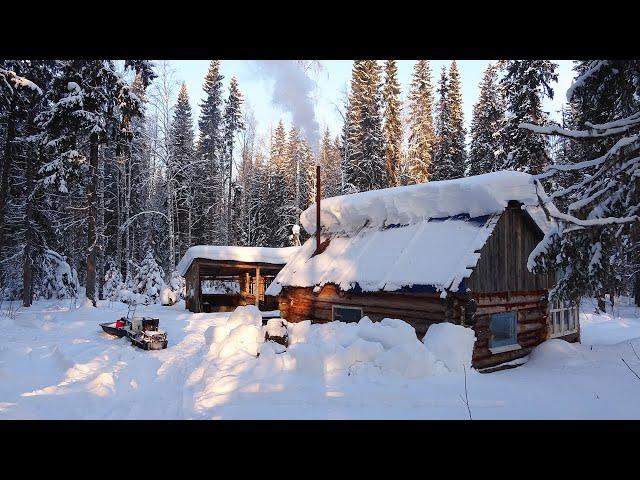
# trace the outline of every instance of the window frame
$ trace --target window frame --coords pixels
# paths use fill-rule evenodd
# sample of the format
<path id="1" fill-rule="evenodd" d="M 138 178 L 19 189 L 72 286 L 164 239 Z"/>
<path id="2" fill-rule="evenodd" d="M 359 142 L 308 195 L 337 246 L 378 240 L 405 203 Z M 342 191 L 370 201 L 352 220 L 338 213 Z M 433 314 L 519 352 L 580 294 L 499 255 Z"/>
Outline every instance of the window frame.
<path id="1" fill-rule="evenodd" d="M 549 307 L 547 315 L 548 338 L 557 338 L 576 333 L 579 331 L 579 303 L 565 300 L 561 302 L 559 300 L 555 300 L 549 303 Z M 569 315 L 566 325 L 564 315 L 565 313 Z M 558 328 L 556 328 L 556 317 L 559 321 Z"/>
<path id="2" fill-rule="evenodd" d="M 489 351 L 493 354 L 497 354 L 521 349 L 522 348 L 518 341 L 518 314 L 517 310 L 513 310 L 509 311 L 503 312 L 498 312 L 490 315 L 488 328 L 490 334 L 489 338 L 488 347 Z M 493 338 L 493 334 L 491 328 L 491 323 L 494 317 L 500 315 L 504 315 L 509 314 L 513 315 L 514 325 L 514 343 L 506 345 L 496 346 L 491 346 Z"/>
<path id="3" fill-rule="evenodd" d="M 357 321 L 355 322 L 349 322 L 335 318 L 336 313 L 336 309 L 358 310 L 360 311 L 360 317 L 358 321 L 365 316 L 364 315 L 363 308 L 354 306 L 346 305 L 334 305 L 336 304 L 332 305 L 332 321 L 340 321 L 346 323 L 357 323 Z"/>

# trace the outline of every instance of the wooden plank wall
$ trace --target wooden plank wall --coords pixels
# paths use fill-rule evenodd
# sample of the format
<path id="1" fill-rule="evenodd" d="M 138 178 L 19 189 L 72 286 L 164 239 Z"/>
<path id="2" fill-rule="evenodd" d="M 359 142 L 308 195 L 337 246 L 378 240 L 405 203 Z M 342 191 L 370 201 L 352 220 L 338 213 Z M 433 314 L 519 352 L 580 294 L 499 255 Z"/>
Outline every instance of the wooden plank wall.
<path id="1" fill-rule="evenodd" d="M 481 257 L 471 276 L 466 282 L 467 287 L 474 293 L 503 292 L 514 291 L 534 291 L 548 288 L 550 276 L 541 274 L 534 275 L 528 271 L 526 264 L 529 255 L 542 238 L 542 234 L 532 225 L 518 205 L 514 203 L 509 206 L 499 220 L 490 237 L 480 252 Z"/>

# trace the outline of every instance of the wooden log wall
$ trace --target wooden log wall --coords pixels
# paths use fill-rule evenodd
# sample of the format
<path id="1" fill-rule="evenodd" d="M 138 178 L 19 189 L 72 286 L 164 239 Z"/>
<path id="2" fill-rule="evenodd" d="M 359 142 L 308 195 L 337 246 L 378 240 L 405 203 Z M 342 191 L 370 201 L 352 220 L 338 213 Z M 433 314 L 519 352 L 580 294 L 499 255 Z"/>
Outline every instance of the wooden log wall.
<path id="1" fill-rule="evenodd" d="M 473 357 L 473 368 L 483 368 L 511 361 L 529 354 L 532 348 L 547 339 L 547 291 L 542 289 L 537 291 L 484 294 L 474 294 L 476 306 L 474 329 L 477 337 Z M 520 349 L 502 353 L 492 354 L 489 348 L 490 333 L 489 324 L 492 314 L 516 310 L 518 329 L 518 343 L 521 347 Z"/>
<path id="2" fill-rule="evenodd" d="M 472 327 L 475 331 L 477 340 L 474 348 L 473 361 L 474 368 L 482 368 L 510 361 L 527 355 L 533 347 L 545 340 L 547 336 L 547 311 L 546 290 L 523 292 L 463 295 L 449 295 L 446 300 L 441 299 L 438 294 L 385 292 L 352 294 L 340 292 L 335 285 L 327 284 L 318 293 L 314 293 L 311 288 L 285 288 L 279 298 L 279 306 L 282 317 L 291 322 L 310 320 L 314 323 L 325 323 L 332 320 L 332 305 L 342 305 L 362 308 L 363 314 L 376 321 L 386 318 L 400 318 L 414 327 L 418 339 L 422 339 L 431 324 L 447 321 Z M 516 310 L 518 325 L 518 342 L 522 348 L 514 351 L 492 354 L 489 349 L 490 332 L 489 327 L 491 314 Z"/>
<path id="3" fill-rule="evenodd" d="M 363 308 L 363 315 L 369 316 L 373 321 L 378 321 L 384 318 L 400 318 L 414 327 L 419 338 L 423 336 L 430 324 L 444 321 L 446 308 L 438 294 L 418 294 L 391 292 L 361 293 L 357 294 L 339 292 L 335 285 L 327 284 L 318 293 L 314 293 L 311 288 L 291 287 L 285 288 L 279 298 L 278 304 L 282 317 L 291 322 L 310 320 L 315 323 L 324 323 L 332 320 L 332 305 L 341 305 Z"/>

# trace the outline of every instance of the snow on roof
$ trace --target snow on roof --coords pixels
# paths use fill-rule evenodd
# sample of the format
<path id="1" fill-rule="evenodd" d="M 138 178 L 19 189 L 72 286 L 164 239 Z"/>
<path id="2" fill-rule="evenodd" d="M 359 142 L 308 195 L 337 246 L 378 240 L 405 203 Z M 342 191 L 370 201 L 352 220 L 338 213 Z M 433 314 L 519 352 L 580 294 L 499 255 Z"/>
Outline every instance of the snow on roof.
<path id="1" fill-rule="evenodd" d="M 321 203 L 321 222 L 323 233 L 345 233 L 358 231 L 363 226 L 380 228 L 395 224 L 405 225 L 433 218 L 450 217 L 466 213 L 472 218 L 502 212 L 510 200 L 517 200 L 526 205 L 537 205 L 539 201 L 537 192 L 542 189 L 532 176 L 523 172 L 509 171 L 500 171 L 481 175 L 452 180 L 430 182 L 407 186 L 383 189 L 323 199 Z M 301 214 L 301 222 L 306 231 L 311 234 L 315 232 L 315 203 Z"/>
<path id="2" fill-rule="evenodd" d="M 223 260 L 243 262 L 250 262 L 276 264 L 286 264 L 291 257 L 302 247 L 289 247 L 279 248 L 261 247 L 227 246 L 198 245 L 189 248 L 178 264 L 176 268 L 179 274 L 184 276 L 195 258 L 210 260 Z"/>
<path id="3" fill-rule="evenodd" d="M 268 295 L 278 295 L 283 286 L 312 287 L 317 290 L 327 283 L 337 284 L 341 290 L 384 291 L 427 287 L 433 291 L 457 291 L 464 287 L 462 280 L 470 276 L 480 257 L 479 252 L 491 234 L 509 201 L 516 200 L 524 203 L 523 208 L 544 233 L 549 230 L 550 222 L 539 203 L 547 198 L 542 188 L 531 175 L 519 172 L 504 171 L 455 180 L 437 182 L 366 192 L 323 200 L 321 210 L 322 237 L 331 241 L 322 253 L 314 256 L 315 238 L 310 238 L 279 273 L 267 290 Z M 315 205 L 302 213 L 301 220 L 304 227 L 310 234 L 315 231 Z"/>

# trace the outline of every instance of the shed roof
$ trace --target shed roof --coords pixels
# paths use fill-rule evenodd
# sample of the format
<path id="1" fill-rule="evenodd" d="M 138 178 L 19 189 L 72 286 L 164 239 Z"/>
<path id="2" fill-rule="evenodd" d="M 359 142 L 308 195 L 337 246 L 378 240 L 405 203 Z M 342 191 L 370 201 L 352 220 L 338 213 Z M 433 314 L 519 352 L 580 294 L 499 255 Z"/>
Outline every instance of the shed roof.
<path id="1" fill-rule="evenodd" d="M 176 268 L 179 274 L 184 276 L 195 259 L 201 259 L 219 261 L 232 261 L 248 263 L 262 263 L 280 265 L 286 264 L 289 260 L 301 247 L 285 247 L 281 248 L 261 247 L 227 246 L 197 245 L 189 248 L 178 264 Z"/>
<path id="2" fill-rule="evenodd" d="M 519 172 L 505 171 L 460 179 L 385 189 L 326 199 L 321 204 L 321 235 L 330 242 L 323 252 L 314 256 L 315 240 L 310 238 L 280 272 L 265 293 L 276 296 L 283 286 L 313 287 L 317 289 L 327 283 L 337 284 L 341 290 L 372 291 L 394 291 L 420 288 L 439 292 L 456 291 L 463 287 L 462 280 L 470 276 L 480 257 L 480 251 L 493 231 L 503 211 L 511 200 L 522 202 L 522 207 L 544 234 L 549 228 L 550 222 L 541 206 L 541 198 L 547 198 L 541 186 L 531 175 Z M 302 224 L 309 233 L 315 232 L 315 203 L 301 215 Z"/>

